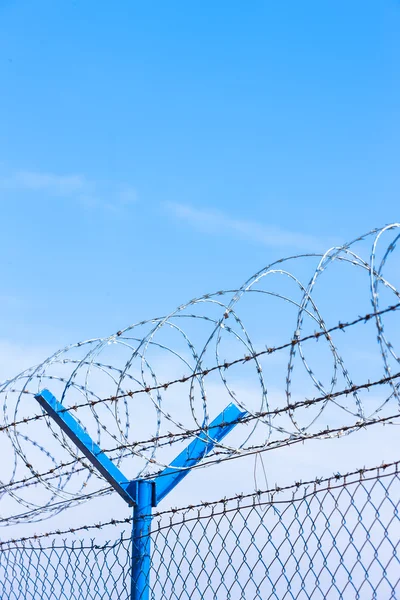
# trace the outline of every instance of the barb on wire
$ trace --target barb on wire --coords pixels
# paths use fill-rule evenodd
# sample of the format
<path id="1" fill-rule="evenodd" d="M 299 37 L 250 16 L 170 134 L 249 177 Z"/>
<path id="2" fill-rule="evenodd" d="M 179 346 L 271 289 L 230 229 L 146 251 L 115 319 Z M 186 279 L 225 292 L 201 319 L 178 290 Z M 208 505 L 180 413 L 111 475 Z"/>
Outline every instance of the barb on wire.
<path id="1" fill-rule="evenodd" d="M 151 595 L 158 598 L 184 597 L 281 598 L 314 598 L 316 594 L 322 598 L 397 598 L 400 581 L 398 547 L 400 477 L 398 468 L 399 462 L 363 469 L 344 474 L 336 473 L 328 479 L 315 478 L 305 482 L 297 481 L 294 485 L 274 488 L 160 512 L 155 517 L 151 530 L 150 559 Z M 128 598 L 131 579 L 131 551 L 130 518 L 66 529 L 55 530 L 33 536 L 16 536 L 1 544 L 0 579 L 1 597 L 21 600 L 32 594 L 37 597 L 97 598 L 106 590 L 110 598 Z M 100 529 L 108 537 L 101 540 Z"/>
<path id="2" fill-rule="evenodd" d="M 312 339 L 317 340 L 323 335 L 326 336 L 331 333 L 339 330 L 344 331 L 349 327 L 359 323 L 367 323 L 372 317 L 379 317 L 390 312 L 397 311 L 400 307 L 400 302 L 382 310 L 366 314 L 351 321 L 344 323 L 340 322 L 336 325 L 323 332 L 319 331 L 301 338 L 296 338 L 282 345 L 255 352 L 251 355 L 246 355 L 231 361 L 216 365 L 188 375 L 153 386 L 131 390 L 116 396 L 111 396 L 65 407 L 61 412 L 70 412 L 79 410 L 81 408 L 88 407 L 92 408 L 99 404 L 110 402 L 111 403 L 127 397 L 131 398 L 139 394 L 168 389 L 170 386 L 182 383 L 186 383 L 197 377 L 205 377 L 216 371 L 225 370 L 233 366 L 251 361 L 263 356 L 272 354 L 281 350 L 286 349 Z M 46 414 L 42 413 L 26 417 L 18 421 L 11 422 L 6 425 L 0 425 L 0 432 L 46 418 Z M 35 394 L 26 390 L 20 392 L 33 396 Z M 13 393 L 19 390 L 11 389 Z M 162 437 L 158 435 L 158 440 Z"/>
<path id="3" fill-rule="evenodd" d="M 236 424 L 244 425 L 254 420 L 271 416 L 275 417 L 283 413 L 296 410 L 302 407 L 310 407 L 316 404 L 354 393 L 363 389 L 369 389 L 376 386 L 383 385 L 400 378 L 400 372 L 388 377 L 384 377 L 377 381 L 369 382 L 357 385 L 320 397 L 308 399 L 279 408 L 242 417 L 238 420 Z M 95 474 L 93 467 L 83 459 L 79 457 L 71 461 L 64 463 L 46 472 L 38 473 L 2 486 L 0 486 L 0 495 L 12 489 L 13 492 L 40 483 L 42 478 L 46 477 L 46 482 L 61 476 L 67 476 L 73 473 L 84 472 L 86 469 Z M 123 457 L 130 456 L 129 450 L 133 448 L 141 450 L 150 449 L 156 441 L 159 446 L 168 445 L 188 439 L 203 433 L 210 433 L 208 428 L 198 428 L 183 432 L 160 435 L 156 439 L 152 438 L 118 446 L 102 450 L 106 453 L 112 453 L 123 450 L 128 451 Z M 343 429 L 346 431 L 352 428 L 358 428 L 368 424 L 386 422 L 394 416 L 383 419 L 358 421 L 357 423 Z M 343 435 L 342 428 L 335 430 L 325 430 L 310 437 L 314 438 L 326 435 L 327 431 L 332 435 Z M 75 465 L 76 461 L 84 465 L 62 473 L 57 473 L 60 469 L 68 466 Z M 299 434 L 295 436 L 291 435 L 290 440 L 303 441 L 310 438 L 307 434 L 303 436 Z M 273 446 L 286 445 L 288 440 L 275 440 L 272 444 Z M 248 455 L 246 451 L 242 450 L 238 456 Z M 253 454 L 254 447 L 247 449 Z M 258 450 L 264 449 L 261 444 Z M 78 496 L 77 500 L 82 498 Z"/>
<path id="4" fill-rule="evenodd" d="M 280 486 L 275 483 L 275 487 L 244 494 L 236 494 L 230 497 L 226 497 L 211 501 L 206 501 L 165 510 L 153 512 L 155 518 L 166 516 L 175 517 L 196 511 L 195 520 L 201 518 L 197 509 L 207 509 L 216 515 L 214 508 L 220 506 L 225 507 L 229 502 L 238 501 L 242 506 L 245 501 L 249 500 L 257 503 L 264 502 L 268 504 L 278 503 L 274 496 L 283 492 L 305 490 L 298 498 L 305 498 L 306 494 L 324 491 L 326 489 L 332 489 L 352 484 L 348 480 L 356 476 L 366 481 L 369 477 L 373 479 L 378 477 L 391 476 L 398 473 L 400 461 L 387 462 L 377 466 L 357 469 L 344 474 L 336 473 L 328 477 L 317 477 L 313 479 Z M 75 527 L 53 530 L 38 534 L 0 541 L 0 548 L 27 542 L 35 542 L 52 537 L 58 537 L 85 531 L 98 530 L 106 527 L 130 524 L 133 519 L 132 515 L 122 519 L 112 519 L 108 521 L 89 524 Z M 284 500 L 285 503 L 293 502 L 293 497 L 289 497 Z M 311 485 L 314 491 L 307 492 Z M 263 495 L 268 500 L 262 501 Z M 159 531 L 159 527 L 155 531 Z"/>
<path id="5" fill-rule="evenodd" d="M 380 424 L 384 425 L 391 424 L 400 417 L 400 413 L 390 416 L 372 419 L 365 421 L 358 421 L 347 426 L 343 426 L 339 428 L 326 428 L 312 434 L 292 436 L 270 442 L 265 446 L 260 445 L 251 447 L 244 451 L 233 453 L 229 453 L 225 450 L 213 451 L 205 461 L 191 467 L 183 468 L 183 470 L 194 470 L 227 461 L 235 460 L 243 458 L 247 456 L 258 455 L 278 448 L 290 446 L 310 440 L 339 437 L 358 430 L 368 428 L 372 426 Z M 34 522 L 49 518 L 68 508 L 94 498 L 112 493 L 114 489 L 110 486 L 105 486 L 96 491 L 89 494 L 82 494 L 70 499 L 49 503 L 44 507 L 37 507 L 21 514 L 16 514 L 0 519 L 0 526 L 11 524 L 27 520 Z M 151 478 L 155 475 L 143 475 L 144 480 Z M 162 471 L 156 475 L 162 477 Z M 42 517 L 44 513 L 47 517 Z"/>
<path id="6" fill-rule="evenodd" d="M 363 235 L 349 243 L 331 248 L 324 255 L 310 254 L 282 259 L 263 268 L 237 289 L 209 294 L 184 304 L 165 316 L 137 323 L 107 337 L 87 340 L 61 349 L 41 363 L 0 384 L 4 418 L 0 427 L 13 460 L 11 465 L 3 465 L 0 477 L 0 497 L 6 494 L 29 511 L 47 516 L 47 507 L 58 503 L 61 510 L 89 489 L 97 493 L 102 484 L 82 459 L 74 446 L 47 416 L 39 413 L 33 394 L 48 386 L 67 410 L 71 411 L 102 449 L 112 445 L 117 465 L 129 457 L 131 473 L 134 469 L 138 476 L 148 476 L 169 463 L 171 442 L 183 442 L 187 437 L 207 430 L 210 420 L 232 401 L 248 413 L 247 426 L 234 431 L 226 442 L 217 444 L 216 454 L 225 459 L 260 448 L 271 448 L 283 435 L 291 439 L 311 437 L 321 431 L 319 421 L 323 416 L 327 423 L 340 412 L 343 423 L 342 433 L 351 433 L 354 422 L 370 422 L 394 414 L 400 403 L 399 386 L 395 376 L 400 360 L 394 344 L 398 338 L 398 312 L 400 297 L 391 260 L 400 235 L 400 224 L 392 224 Z M 46 499 L 35 504 L 24 483 L 42 484 Z M 384 381 L 366 401 L 361 393 L 373 385 L 355 386 L 354 381 Z M 308 401 L 303 398 L 315 397 L 315 389 L 320 401 Z M 354 327 L 365 322 L 369 327 Z"/>

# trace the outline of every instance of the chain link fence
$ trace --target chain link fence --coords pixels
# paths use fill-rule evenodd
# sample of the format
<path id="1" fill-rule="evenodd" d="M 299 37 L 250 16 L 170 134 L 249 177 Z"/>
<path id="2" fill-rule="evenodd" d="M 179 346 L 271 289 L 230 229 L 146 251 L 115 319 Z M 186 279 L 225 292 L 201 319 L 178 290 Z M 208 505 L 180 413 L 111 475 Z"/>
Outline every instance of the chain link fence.
<path id="1" fill-rule="evenodd" d="M 157 513 L 153 521 L 151 583 L 150 598 L 154 600 L 323 599 L 394 599 L 400 597 L 400 561 L 399 557 L 400 527 L 399 505 L 400 493 L 399 462 L 391 465 L 308 483 L 298 483 L 293 486 Z M 130 536 L 126 531 L 115 542 L 97 546 L 95 541 L 56 539 L 50 544 L 33 540 L 3 543 L 0 552 L 0 598 L 13 600 L 66 599 L 115 599 L 128 600 L 130 592 Z"/>

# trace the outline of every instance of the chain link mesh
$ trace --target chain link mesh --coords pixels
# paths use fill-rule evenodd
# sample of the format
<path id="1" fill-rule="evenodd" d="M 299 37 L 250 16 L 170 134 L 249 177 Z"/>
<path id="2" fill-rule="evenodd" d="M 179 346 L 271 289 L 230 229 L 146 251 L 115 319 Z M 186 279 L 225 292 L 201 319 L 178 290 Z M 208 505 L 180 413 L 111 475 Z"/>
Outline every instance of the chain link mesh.
<path id="1" fill-rule="evenodd" d="M 162 600 L 315 599 L 394 599 L 400 596 L 400 562 L 398 552 L 400 540 L 400 518 L 399 514 L 400 478 L 397 463 L 389 467 L 383 467 L 349 476 L 338 475 L 328 480 L 262 492 L 227 500 L 155 514 L 152 535 L 151 600 Z M 130 591 L 130 567 L 131 541 L 125 531 L 114 544 L 96 545 L 95 541 L 54 541 L 49 547 L 34 541 L 4 544 L 0 552 L 0 598 L 16 600 L 35 599 L 128 599 Z"/>
<path id="2" fill-rule="evenodd" d="M 66 540 L 56 542 L 50 547 L 32 543 L 10 544 L 0 552 L 0 598 L 13 600 L 72 599 L 81 600 L 107 598 L 128 598 L 130 562 L 129 542 L 122 537 L 113 544 L 97 545 L 93 542 L 77 541 L 70 543 Z"/>

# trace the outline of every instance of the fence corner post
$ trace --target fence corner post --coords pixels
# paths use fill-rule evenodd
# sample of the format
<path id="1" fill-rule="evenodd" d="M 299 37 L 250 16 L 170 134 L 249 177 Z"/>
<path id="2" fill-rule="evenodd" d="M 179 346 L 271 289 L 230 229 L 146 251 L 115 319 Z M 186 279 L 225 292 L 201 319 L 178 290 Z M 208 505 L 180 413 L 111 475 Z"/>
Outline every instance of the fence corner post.
<path id="1" fill-rule="evenodd" d="M 151 545 L 151 540 L 152 508 L 156 505 L 155 482 L 151 480 L 138 479 L 131 482 L 134 487 L 134 494 L 136 497 L 136 502 L 133 514 L 132 537 L 132 557 L 131 586 L 131 600 L 149 600 L 150 596 Z"/>

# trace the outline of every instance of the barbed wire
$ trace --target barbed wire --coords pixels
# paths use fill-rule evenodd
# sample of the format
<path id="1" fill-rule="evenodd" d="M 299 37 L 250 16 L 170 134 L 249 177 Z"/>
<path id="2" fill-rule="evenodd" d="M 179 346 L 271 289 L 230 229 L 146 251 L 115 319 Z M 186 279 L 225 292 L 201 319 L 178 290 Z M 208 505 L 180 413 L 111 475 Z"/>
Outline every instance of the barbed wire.
<path id="1" fill-rule="evenodd" d="M 123 395 L 131 397 L 135 394 L 157 390 L 161 388 L 165 389 L 171 385 L 185 382 L 197 376 L 206 376 L 213 371 L 222 368 L 226 369 L 238 363 L 245 362 L 266 354 L 270 354 L 289 347 L 292 345 L 314 339 L 318 340 L 322 333 L 316 331 L 314 334 L 295 340 L 277 347 L 258 352 L 253 356 L 249 356 L 226 363 L 222 367 L 218 365 L 210 369 L 205 369 L 201 372 L 195 373 L 190 376 L 159 385 L 145 390 L 141 389 Z M 173 434 L 171 433 L 151 438 L 145 441 L 140 441 L 127 445 L 120 445 L 107 451 L 120 450 L 128 448 L 134 448 L 141 453 L 149 448 L 148 444 L 153 444 L 163 439 L 168 439 L 167 444 L 158 443 L 158 448 L 173 443 L 173 440 L 180 441 L 188 437 L 202 433 L 211 434 L 207 428 L 198 428 Z M 271 415 L 275 416 L 279 414 L 313 404 L 325 399 L 327 400 L 342 395 L 342 391 L 333 395 L 328 395 L 321 399 L 308 400 L 289 405 L 281 409 L 260 412 L 240 419 L 243 423 Z M 58 468 L 54 468 L 44 473 L 36 473 L 19 481 L 0 486 L 0 495 L 8 490 L 16 491 L 27 488 L 25 484 L 32 479 L 36 480 L 28 485 L 37 485 L 42 482 L 42 477 L 48 474 L 52 475 L 44 480 L 46 483 L 59 477 L 55 472 Z M 346 323 L 341 323 L 326 330 L 323 335 L 328 335 L 334 331 L 339 330 L 343 331 L 347 328 L 361 322 L 367 323 L 370 319 L 397 310 L 400 306 L 400 302 L 380 311 L 366 314 Z M 46 418 L 48 416 L 42 413 L 0 427 L 0 432 L 22 424 L 28 424 L 33 421 Z M 93 406 L 98 403 L 117 400 L 115 396 L 65 408 L 63 412 L 67 412 L 87 406 Z M 87 469 L 93 476 L 97 473 L 88 464 L 84 467 L 62 473 L 61 476 L 77 474 Z M 371 385 L 383 384 L 396 377 L 386 378 Z M 77 455 L 74 460 L 69 462 L 70 465 L 83 460 Z M 362 385 L 353 387 L 353 391 L 371 386 Z M 168 466 L 166 464 L 158 464 L 162 467 Z M 29 393 L 26 389 L 23 393 Z M 62 462 L 60 466 L 66 466 Z"/>
<path id="2" fill-rule="evenodd" d="M 28 509 L 45 509 L 57 498 L 68 500 L 79 497 L 93 479 L 93 469 L 87 469 L 84 479 L 74 477 L 84 469 L 76 448 L 49 418 L 42 414 L 32 416 L 32 395 L 48 385 L 67 411 L 72 411 L 100 447 L 106 448 L 108 439 L 115 444 L 115 462 L 119 465 L 129 453 L 138 477 L 168 464 L 163 454 L 172 441 L 185 439 L 186 432 L 209 431 L 210 415 L 222 410 L 231 401 L 248 413 L 251 428 L 240 428 L 243 437 L 239 440 L 235 431 L 235 445 L 219 443 L 216 451 L 229 456 L 274 442 L 274 436 L 282 431 L 294 436 L 318 433 L 317 423 L 323 412 L 329 416 L 330 407 L 363 421 L 373 419 L 400 402 L 399 388 L 391 374 L 400 361 L 382 320 L 398 313 L 400 294 L 389 270 L 389 257 L 397 247 L 399 224 L 395 223 L 360 236 L 348 244 L 331 248 L 324 255 L 310 254 L 281 259 L 259 271 L 236 290 L 221 291 L 192 300 L 163 317 L 137 323 L 108 337 L 92 339 L 62 348 L 44 361 L 0 385 L 3 402 L 3 431 L 15 456 L 9 474 L 1 477 L 3 487 L 15 501 Z M 368 414 L 353 380 L 360 377 L 360 361 L 353 358 L 356 352 L 365 352 L 371 345 L 370 333 L 358 331 L 356 344 L 333 339 L 333 331 L 346 330 L 363 321 L 375 325 L 378 352 L 389 392 L 368 401 Z M 48 491 L 47 499 L 37 506 L 24 491 L 23 480 L 34 478 Z M 353 294 L 357 283 L 363 285 L 364 274 L 373 311 L 360 310 L 362 303 L 349 300 L 349 289 Z M 293 400 L 296 382 L 303 398 L 309 396 L 307 386 L 317 390 L 323 400 L 308 407 Z M 320 275 L 328 273 L 335 277 L 335 264 L 340 270 L 339 286 L 336 279 L 325 297 L 319 291 Z M 286 398 L 283 412 L 270 411 L 271 388 L 278 389 Z M 341 405 L 333 395 L 339 387 L 352 390 L 351 405 Z M 341 320 L 329 330 L 322 315 L 325 302 L 331 319 L 337 305 Z M 354 305 L 363 316 L 349 321 L 344 314 Z M 272 370 L 269 361 L 288 350 L 287 364 L 275 362 Z M 141 447 L 134 429 L 139 426 L 143 437 L 153 441 Z M 363 258 L 364 245 L 371 238 L 372 242 L 368 258 Z M 317 352 L 305 341 L 322 339 Z M 67 474 L 58 468 L 71 460 L 71 468 Z M 306 271 L 308 261 L 316 262 L 310 276 Z M 278 336 L 289 341 L 282 344 L 271 343 Z M 368 369 L 363 369 L 362 380 L 372 376 Z M 391 234 L 389 244 L 382 246 L 383 237 Z M 262 344 L 253 342 L 253 338 L 265 344 L 265 350 L 255 350 Z M 187 375 L 173 376 L 183 368 Z M 294 326 L 290 318 L 292 309 L 295 313 Z M 26 424 L 30 426 L 25 434 L 21 429 Z M 361 286 L 361 299 L 367 295 Z M 283 384 L 274 382 L 282 376 Z M 278 424 L 278 417 L 287 420 Z"/>
<path id="3" fill-rule="evenodd" d="M 352 433 L 361 429 L 365 429 L 378 424 L 392 424 L 396 419 L 400 418 L 400 414 L 397 413 L 389 416 L 362 421 L 358 421 L 349 425 L 337 427 L 329 427 L 314 433 L 296 437 L 292 436 L 285 439 L 277 440 L 270 442 L 267 446 L 257 445 L 247 448 L 245 452 L 238 451 L 237 454 L 229 453 L 225 450 L 214 450 L 202 463 L 194 465 L 190 471 L 208 467 L 213 464 L 217 464 L 223 461 L 229 461 L 248 456 L 259 454 L 279 448 L 286 447 L 312 440 L 325 438 L 340 437 L 348 433 Z M 213 459 L 213 456 L 223 456 L 224 458 Z M 156 475 L 163 477 L 162 472 Z M 146 476 L 143 478 L 150 478 L 155 476 Z M 189 470 L 189 468 L 183 468 L 183 470 Z"/>
<path id="4" fill-rule="evenodd" d="M 278 415 L 303 408 L 307 408 L 319 403 L 334 399 L 341 396 L 351 394 L 364 389 L 368 390 L 372 387 L 388 383 L 400 377 L 400 372 L 390 376 L 382 378 L 378 381 L 368 382 L 353 386 L 349 388 L 312 399 L 308 399 L 287 405 L 287 406 L 244 416 L 231 420 L 229 424 L 246 424 L 254 420 L 269 416 L 274 417 Z M 169 444 L 172 439 L 177 437 L 179 442 L 180 441 L 203 434 L 207 434 L 213 439 L 210 433 L 210 428 L 197 428 L 185 432 L 171 433 L 128 445 L 121 445 L 115 448 L 106 449 L 102 450 L 107 453 L 132 447 L 143 444 L 151 444 L 162 439 L 167 439 Z M 277 431 L 284 433 L 284 429 L 277 428 Z M 225 422 L 221 422 L 222 428 Z"/>
<path id="5" fill-rule="evenodd" d="M 306 498 L 325 491 L 329 491 L 357 484 L 361 481 L 365 482 L 375 480 L 378 476 L 380 479 L 393 476 L 393 471 L 381 474 L 379 471 L 394 466 L 394 474 L 398 473 L 398 462 L 384 464 L 374 468 L 364 468 L 342 475 L 338 473 L 328 478 L 317 478 L 303 483 L 299 481 L 288 486 L 276 486 L 269 490 L 257 490 L 249 494 L 240 494 L 219 500 L 181 507 L 155 513 L 154 517 L 160 517 L 166 515 L 177 515 L 184 513 L 181 521 L 174 521 L 174 527 L 193 521 L 197 521 L 210 518 L 210 511 L 213 517 L 238 510 L 238 506 L 243 510 L 255 507 L 285 505 L 300 502 Z M 276 494 L 293 489 L 292 497 L 281 499 L 275 499 Z M 151 531 L 151 534 L 171 527 L 171 522 L 167 525 L 160 525 Z M 185 513 L 190 513 L 197 508 L 197 515 L 188 518 Z M 229 508 L 225 505 L 233 501 L 237 501 L 237 505 Z M 295 493 L 304 488 L 304 494 L 295 498 Z M 360 476 L 358 480 L 350 481 L 347 480 L 356 475 Z M 370 477 L 365 475 L 373 470 L 378 472 Z M 313 485 L 313 491 L 307 492 L 307 486 Z M 242 504 L 243 500 L 252 500 L 251 504 Z M 201 514 L 200 510 L 210 509 L 209 513 Z M 268 499 L 260 499 L 264 494 L 268 494 Z M 219 511 L 213 510 L 220 505 L 223 505 Z M 317 487 L 327 483 L 326 487 Z"/>
<path id="6" fill-rule="evenodd" d="M 341 322 L 325 331 L 319 331 L 301 338 L 295 338 L 286 343 L 276 347 L 271 347 L 264 350 L 258 351 L 251 355 L 244 356 L 223 364 L 201 370 L 177 379 L 167 381 L 156 386 L 152 386 L 135 390 L 131 390 L 126 393 L 90 401 L 81 404 L 77 404 L 64 408 L 59 411 L 61 414 L 67 412 L 76 411 L 81 408 L 92 407 L 102 403 L 113 402 L 123 398 L 131 398 L 136 395 L 161 390 L 165 390 L 174 385 L 182 383 L 186 383 L 197 377 L 205 377 L 210 374 L 221 369 L 226 370 L 234 365 L 242 364 L 263 356 L 272 354 L 276 352 L 313 339 L 318 340 L 322 336 L 326 337 L 331 333 L 339 330 L 344 331 L 349 327 L 361 323 L 367 323 L 371 318 L 381 316 L 390 312 L 397 311 L 400 307 L 400 302 L 379 311 L 366 314 L 346 323 Z M 41 413 L 12 422 L 4 426 L 0 425 L 0 432 L 3 432 L 16 426 L 47 418 L 47 414 Z M 33 395 L 35 394 L 27 390 L 19 390 L 11 389 L 10 391 Z M 60 377 L 59 381 L 64 381 Z"/>
<path id="7" fill-rule="evenodd" d="M 388 377 L 382 378 L 378 381 L 368 382 L 327 395 L 294 403 L 282 408 L 277 408 L 273 410 L 240 417 L 236 420 L 231 421 L 232 424 L 246 424 L 255 419 L 259 419 L 268 416 L 274 417 L 280 414 L 306 407 L 339 397 L 339 396 L 353 394 L 358 391 L 385 384 L 396 379 L 400 378 L 400 372 Z M 11 483 L 7 485 L 0 486 L 0 495 L 12 488 L 14 491 L 25 488 L 28 485 L 37 485 L 44 476 L 51 476 L 45 481 L 62 476 L 70 475 L 73 471 L 57 474 L 56 471 L 67 466 L 71 466 L 77 462 L 82 463 L 82 467 L 75 469 L 74 473 L 82 472 L 88 469 L 92 474 L 96 474 L 95 469 L 82 458 L 78 458 L 58 466 L 43 473 L 39 473 Z M 210 435 L 210 439 L 212 439 L 209 428 L 197 428 L 185 432 L 171 433 L 159 436 L 157 439 L 152 438 L 103 450 L 106 453 L 110 453 L 120 450 L 126 450 L 132 447 L 140 447 L 141 450 L 151 448 L 154 443 L 161 440 L 165 440 L 162 444 L 169 445 L 195 437 L 201 434 Z M 280 429 L 280 433 L 284 433 L 284 429 Z M 123 456 L 129 456 L 129 453 Z"/>
<path id="8" fill-rule="evenodd" d="M 160 511 L 153 511 L 153 518 L 169 515 L 174 516 L 178 514 L 190 512 L 199 509 L 212 509 L 220 505 L 225 507 L 227 503 L 234 501 L 241 503 L 252 498 L 258 505 L 269 504 L 276 504 L 275 495 L 284 492 L 290 491 L 297 492 L 301 487 L 307 495 L 307 489 L 311 484 L 315 491 L 324 491 L 323 485 L 326 485 L 326 489 L 333 489 L 342 487 L 349 484 L 347 480 L 352 477 L 357 476 L 364 480 L 371 480 L 377 477 L 390 476 L 393 472 L 385 473 L 386 469 L 394 468 L 394 472 L 398 473 L 400 461 L 393 461 L 388 463 L 382 462 L 379 466 L 369 467 L 364 467 L 342 474 L 337 472 L 327 477 L 317 477 L 304 481 L 299 481 L 286 485 L 277 485 L 273 487 L 245 494 L 241 493 L 211 501 L 205 501 Z M 121 519 L 111 519 L 107 521 L 62 529 L 58 529 L 43 533 L 0 541 L 0 548 L 31 541 L 38 542 L 42 539 L 76 533 L 83 531 L 99 530 L 105 527 L 131 524 L 133 520 L 132 515 Z M 293 498 L 287 498 L 284 502 L 293 502 Z M 262 495 L 269 498 L 265 501 L 261 500 Z M 366 476 L 371 473 L 376 473 L 371 478 Z M 197 513 L 194 518 L 199 519 L 201 515 Z M 159 527 L 151 532 L 153 533 L 159 530 Z M 138 518 L 146 518 L 145 514 Z M 383 475 L 379 472 L 383 470 Z"/>
<path id="9" fill-rule="evenodd" d="M 269 443 L 267 447 L 257 446 L 235 454 L 227 454 L 226 451 L 214 451 L 205 459 L 203 463 L 199 463 L 191 467 L 183 467 L 182 471 L 191 471 L 207 467 L 213 464 L 218 464 L 224 461 L 229 461 L 239 459 L 277 449 L 283 447 L 287 447 L 296 444 L 311 440 L 342 436 L 348 433 L 380 424 L 392 424 L 396 419 L 400 418 L 400 413 L 397 414 L 361 422 L 359 421 L 350 425 L 334 428 L 326 428 L 315 433 L 297 437 L 292 436 Z M 14 515 L 0 519 L 0 525 L 13 524 L 29 519 L 32 523 L 32 518 L 45 512 L 50 517 L 60 513 L 64 509 L 71 507 L 91 499 L 109 494 L 115 492 L 111 486 L 106 486 L 92 493 L 65 500 L 49 503 L 44 507 L 38 507 L 25 513 Z M 154 475 L 144 475 L 142 479 L 153 479 Z M 163 473 L 159 472 L 156 477 L 164 477 Z M 219 455 L 219 458 L 212 458 Z M 225 454 L 223 458 L 220 457 Z"/>

